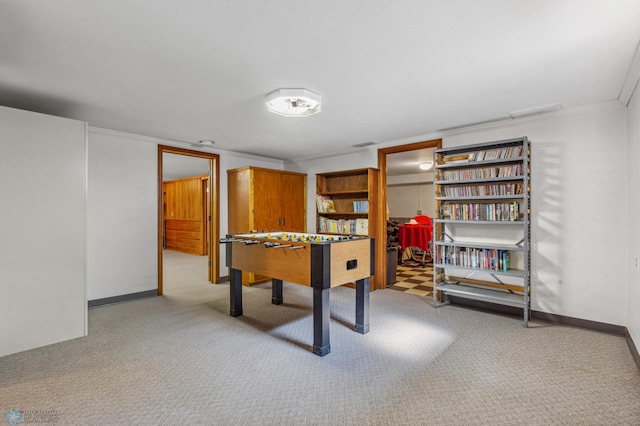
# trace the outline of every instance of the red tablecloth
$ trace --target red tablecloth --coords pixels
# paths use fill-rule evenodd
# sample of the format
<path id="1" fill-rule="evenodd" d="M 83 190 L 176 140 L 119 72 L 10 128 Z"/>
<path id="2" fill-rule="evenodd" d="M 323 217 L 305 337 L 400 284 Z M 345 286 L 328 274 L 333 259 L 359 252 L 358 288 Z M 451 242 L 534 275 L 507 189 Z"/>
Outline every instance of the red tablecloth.
<path id="1" fill-rule="evenodd" d="M 409 247 L 417 247 L 424 251 L 429 251 L 429 243 L 432 238 L 432 233 L 433 229 L 431 225 L 411 224 L 404 224 L 399 226 L 398 236 L 399 244 L 402 249 Z"/>

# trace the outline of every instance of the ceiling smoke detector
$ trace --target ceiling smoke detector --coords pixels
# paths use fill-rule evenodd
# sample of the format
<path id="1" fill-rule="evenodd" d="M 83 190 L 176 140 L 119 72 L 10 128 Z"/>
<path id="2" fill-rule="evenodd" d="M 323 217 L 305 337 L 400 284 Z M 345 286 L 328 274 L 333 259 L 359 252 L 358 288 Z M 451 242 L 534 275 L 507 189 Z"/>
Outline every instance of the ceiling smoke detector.
<path id="1" fill-rule="evenodd" d="M 321 96 L 306 89 L 280 89 L 271 93 L 266 96 L 266 105 L 268 110 L 280 115 L 290 117 L 306 117 L 317 113 L 321 111 Z"/>

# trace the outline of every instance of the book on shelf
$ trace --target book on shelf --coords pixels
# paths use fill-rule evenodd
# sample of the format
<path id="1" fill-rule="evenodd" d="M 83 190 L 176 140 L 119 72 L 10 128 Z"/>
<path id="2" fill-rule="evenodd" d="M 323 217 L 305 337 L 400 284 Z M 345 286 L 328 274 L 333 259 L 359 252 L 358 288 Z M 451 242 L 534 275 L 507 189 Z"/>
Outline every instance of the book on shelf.
<path id="1" fill-rule="evenodd" d="M 325 233 L 349 235 L 357 235 L 368 236 L 368 219 L 359 218 L 357 219 L 335 219 L 322 216 L 319 216 L 318 221 L 318 232 Z"/>
<path id="2" fill-rule="evenodd" d="M 446 156 L 442 158 L 443 163 L 448 163 L 452 164 L 457 163 L 467 163 L 469 160 L 469 155 L 455 155 L 451 156 Z"/>
<path id="3" fill-rule="evenodd" d="M 440 171 L 439 180 L 446 181 L 453 181 L 479 179 L 500 178 L 514 177 L 515 178 L 522 177 L 522 172 L 523 168 L 521 163 L 513 164 L 489 167 L 446 170 Z"/>
<path id="4" fill-rule="evenodd" d="M 354 200 L 353 203 L 353 211 L 356 213 L 368 213 L 368 200 Z"/>
<path id="5" fill-rule="evenodd" d="M 515 146 L 500 148 L 484 150 L 475 152 L 469 155 L 469 162 L 480 161 L 487 161 L 501 159 L 517 158 L 522 156 L 524 152 L 524 147 L 521 145 Z"/>
<path id="6" fill-rule="evenodd" d="M 329 213 L 336 212 L 335 206 L 334 202 L 330 197 L 322 195 L 317 195 L 316 198 L 318 212 L 323 213 Z"/>
<path id="7" fill-rule="evenodd" d="M 510 254 L 508 250 L 474 248 L 470 247 L 456 246 L 438 246 L 436 252 L 436 263 L 440 264 L 470 268 L 475 268 L 484 270 L 503 271 L 508 271 L 510 268 Z"/>
<path id="8" fill-rule="evenodd" d="M 365 219 L 359 218 L 355 220 L 356 224 L 355 234 L 360 235 L 368 235 L 368 219 Z"/>
<path id="9" fill-rule="evenodd" d="M 447 202 L 440 205 L 440 216 L 444 219 L 474 221 L 474 220 L 483 221 L 518 221 L 520 218 L 520 202 L 500 203 L 461 203 Z"/>
<path id="10" fill-rule="evenodd" d="M 523 194 L 523 185 L 519 183 L 501 183 L 499 184 L 471 185 L 449 186 L 444 187 L 441 192 L 444 197 L 467 197 L 490 196 L 514 196 Z"/>
<path id="11" fill-rule="evenodd" d="M 442 159 L 443 163 L 453 164 L 460 163 L 469 163 L 473 162 L 497 160 L 516 158 L 521 157 L 524 152 L 524 147 L 520 145 L 521 146 L 516 146 L 492 149 L 477 151 L 467 154 L 460 154 L 444 156 Z"/>

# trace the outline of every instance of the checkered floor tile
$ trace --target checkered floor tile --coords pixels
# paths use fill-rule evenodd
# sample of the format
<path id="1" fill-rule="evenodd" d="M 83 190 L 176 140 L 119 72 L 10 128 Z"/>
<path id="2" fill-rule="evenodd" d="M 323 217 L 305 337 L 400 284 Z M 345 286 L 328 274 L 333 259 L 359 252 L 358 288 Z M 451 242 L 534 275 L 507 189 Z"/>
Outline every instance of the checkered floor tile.
<path id="1" fill-rule="evenodd" d="M 406 262 L 403 264 L 397 266 L 396 277 L 396 282 L 390 287 L 391 289 L 421 296 L 433 296 L 433 269 L 431 265 L 427 264 L 423 267 L 416 262 Z"/>

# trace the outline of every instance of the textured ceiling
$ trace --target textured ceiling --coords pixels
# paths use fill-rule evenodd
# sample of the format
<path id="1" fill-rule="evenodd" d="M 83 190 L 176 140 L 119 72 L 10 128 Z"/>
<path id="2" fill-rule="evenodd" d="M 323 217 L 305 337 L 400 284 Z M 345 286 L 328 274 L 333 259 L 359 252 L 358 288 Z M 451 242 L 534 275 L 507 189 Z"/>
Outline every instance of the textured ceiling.
<path id="1" fill-rule="evenodd" d="M 274 0 L 262 2 L 243 0 L 197 0 L 180 2 L 165 0 L 12 0 L 0 0 L 0 104 L 87 121 L 92 126 L 189 143 L 212 138 L 216 148 L 284 159 L 307 158 L 357 149 L 351 145 L 372 141 L 379 143 L 406 140 L 450 128 L 509 118 L 509 112 L 560 102 L 565 108 L 619 99 L 640 38 L 640 0 L 470 0 L 340 1 Z M 286 118 L 267 112 L 263 96 L 277 89 L 303 87 L 323 95 L 322 113 L 306 118 Z"/>

